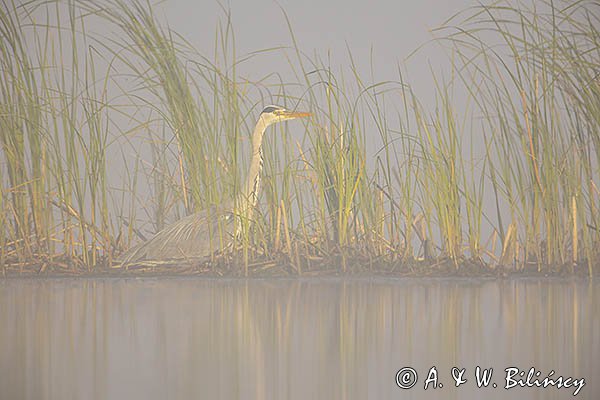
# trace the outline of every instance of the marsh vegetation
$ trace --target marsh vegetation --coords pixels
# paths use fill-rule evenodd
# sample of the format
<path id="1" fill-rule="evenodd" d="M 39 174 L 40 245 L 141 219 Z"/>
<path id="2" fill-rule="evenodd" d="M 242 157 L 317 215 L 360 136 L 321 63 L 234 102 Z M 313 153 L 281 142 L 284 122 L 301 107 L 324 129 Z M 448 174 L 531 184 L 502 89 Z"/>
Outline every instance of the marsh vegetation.
<path id="1" fill-rule="evenodd" d="M 248 136 L 263 105 L 274 103 L 314 114 L 291 135 L 284 124 L 266 137 L 262 195 L 251 225 L 229 250 L 214 256 L 207 264 L 188 266 L 179 271 L 235 275 L 269 273 L 308 275 L 330 272 L 396 272 L 445 265 L 458 271 L 474 266 L 549 271 L 557 268 L 592 275 L 600 259 L 600 169 L 600 11 L 595 1 L 535 2 L 536 8 L 510 1 L 475 7 L 454 16 L 435 32 L 435 43 L 449 53 L 447 75 L 431 74 L 436 87 L 434 107 L 425 105 L 402 73 L 396 81 L 372 82 L 359 74 L 349 53 L 349 69 L 339 72 L 317 56 L 309 57 L 299 47 L 290 24 L 290 47 L 265 49 L 243 56 L 236 54 L 233 27 L 227 13 L 215 34 L 215 54 L 201 54 L 157 16 L 145 1 L 3 2 L 0 12 L 0 263 L 3 273 L 58 271 L 77 273 L 119 270 L 115 261 L 122 252 L 177 219 L 222 202 L 239 192 L 248 160 Z M 239 77 L 237 66 L 265 53 L 285 56 L 296 79 L 285 83 L 271 70 L 258 82 Z M 91 19 L 103 21 L 109 35 L 94 34 L 86 29 Z M 456 105 L 456 92 L 464 93 L 464 104 Z M 155 271 L 161 265 L 139 267 Z"/>

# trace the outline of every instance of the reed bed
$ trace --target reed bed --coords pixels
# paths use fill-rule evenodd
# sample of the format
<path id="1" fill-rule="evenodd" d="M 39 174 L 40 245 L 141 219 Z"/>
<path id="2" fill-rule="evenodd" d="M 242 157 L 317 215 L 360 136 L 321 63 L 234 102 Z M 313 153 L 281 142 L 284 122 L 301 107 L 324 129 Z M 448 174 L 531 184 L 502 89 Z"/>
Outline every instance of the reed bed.
<path id="1" fill-rule="evenodd" d="M 76 274 L 119 270 L 118 254 L 180 217 L 231 200 L 240 189 L 248 159 L 249 134 L 262 107 L 270 102 L 314 113 L 300 129 L 282 125 L 266 136 L 262 195 L 252 223 L 247 224 L 237 246 L 193 267 L 157 262 L 132 267 L 134 271 L 171 271 L 225 275 L 258 274 L 392 273 L 450 271 L 464 275 L 508 270 L 567 271 L 590 275 L 597 272 L 600 226 L 598 182 L 600 154 L 600 59 L 599 8 L 594 2 L 535 2 L 536 7 L 510 1 L 477 6 L 451 17 L 436 33 L 435 43 L 449 53 L 448 75 L 431 74 L 436 88 L 434 108 L 425 107 L 403 75 L 394 82 L 370 82 L 359 75 L 350 55 L 350 68 L 335 74 L 326 61 L 302 53 L 290 26 L 291 47 L 264 50 L 287 58 L 296 80 L 285 83 L 270 73 L 256 83 L 238 77 L 237 65 L 261 53 L 241 57 L 236 54 L 234 29 L 227 13 L 215 34 L 215 52 L 210 56 L 200 54 L 182 37 L 155 16 L 151 5 L 140 1 L 29 2 L 23 5 L 4 0 L 0 12 L 0 261 L 3 273 L 58 271 Z M 89 34 L 86 27 L 92 17 L 109 26 L 107 36 Z M 464 94 L 459 105 L 456 92 Z"/>

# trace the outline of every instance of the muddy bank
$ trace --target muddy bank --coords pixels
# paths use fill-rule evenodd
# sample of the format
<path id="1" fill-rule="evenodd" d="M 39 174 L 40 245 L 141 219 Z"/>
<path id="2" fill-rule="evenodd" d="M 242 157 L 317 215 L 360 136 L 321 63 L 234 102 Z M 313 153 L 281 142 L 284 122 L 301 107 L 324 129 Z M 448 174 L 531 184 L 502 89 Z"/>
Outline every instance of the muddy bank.
<path id="1" fill-rule="evenodd" d="M 482 278 L 545 277 L 583 277 L 598 276 L 600 269 L 594 266 L 590 267 L 587 263 L 554 265 L 544 265 L 533 262 L 519 265 L 492 265 L 476 260 L 463 260 L 457 261 L 446 258 L 425 260 L 399 260 L 395 261 L 355 258 L 351 260 L 343 260 L 339 257 L 291 261 L 284 256 L 279 259 L 257 260 L 248 264 L 247 268 L 241 263 L 230 260 L 219 260 L 212 262 L 148 262 L 129 265 L 125 266 L 104 262 L 91 269 L 66 260 L 60 260 L 53 262 L 23 263 L 6 264 L 0 268 L 0 273 L 4 278 L 21 277 L 135 277 L 185 276 L 270 278 L 268 277 L 341 277 L 345 276 L 364 277 L 458 277 Z"/>

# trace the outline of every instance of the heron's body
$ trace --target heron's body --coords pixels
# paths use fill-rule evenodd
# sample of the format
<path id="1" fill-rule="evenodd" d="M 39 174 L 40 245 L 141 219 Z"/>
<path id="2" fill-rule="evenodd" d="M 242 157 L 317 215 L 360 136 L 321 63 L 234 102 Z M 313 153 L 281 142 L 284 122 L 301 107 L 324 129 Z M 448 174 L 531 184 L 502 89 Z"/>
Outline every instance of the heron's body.
<path id="1" fill-rule="evenodd" d="M 242 220 L 251 220 L 254 207 L 257 203 L 260 184 L 260 175 L 263 163 L 262 154 L 262 141 L 265 130 L 271 124 L 297 118 L 306 117 L 308 113 L 291 112 L 277 106 L 268 106 L 262 112 L 252 135 L 252 155 L 248 175 L 240 193 L 232 204 L 220 207 L 213 206 L 207 210 L 203 210 L 185 217 L 159 232 L 151 239 L 131 249 L 123 255 L 121 263 L 125 265 L 150 261 L 190 261 L 201 260 L 221 249 L 233 241 L 235 235 L 239 234 Z"/>
<path id="2" fill-rule="evenodd" d="M 147 261 L 193 261 L 200 260 L 220 249 L 233 240 L 234 224 L 232 211 L 217 210 L 214 206 L 209 209 L 194 213 L 183 218 L 160 231 L 149 240 L 129 250 L 122 258 L 122 264 L 129 264 Z"/>

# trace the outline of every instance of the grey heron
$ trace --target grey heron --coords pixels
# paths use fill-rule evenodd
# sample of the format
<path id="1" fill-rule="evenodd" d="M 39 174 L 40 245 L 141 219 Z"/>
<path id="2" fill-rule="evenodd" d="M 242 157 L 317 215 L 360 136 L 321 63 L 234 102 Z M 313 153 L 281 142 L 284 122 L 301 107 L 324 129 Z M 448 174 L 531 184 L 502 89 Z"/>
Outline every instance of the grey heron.
<path id="1" fill-rule="evenodd" d="M 253 210 L 257 205 L 263 161 L 262 143 L 266 128 L 273 124 L 298 118 L 309 117 L 311 113 L 290 111 L 282 107 L 271 105 L 264 108 L 258 119 L 251 138 L 252 154 L 248 173 L 244 184 L 233 202 L 226 207 L 213 206 L 208 209 L 197 212 L 183 218 L 155 234 L 151 239 L 129 250 L 120 259 L 122 267 L 137 263 L 152 262 L 198 260 L 204 259 L 219 249 L 221 244 L 229 244 L 240 231 L 242 220 L 251 221 Z"/>

